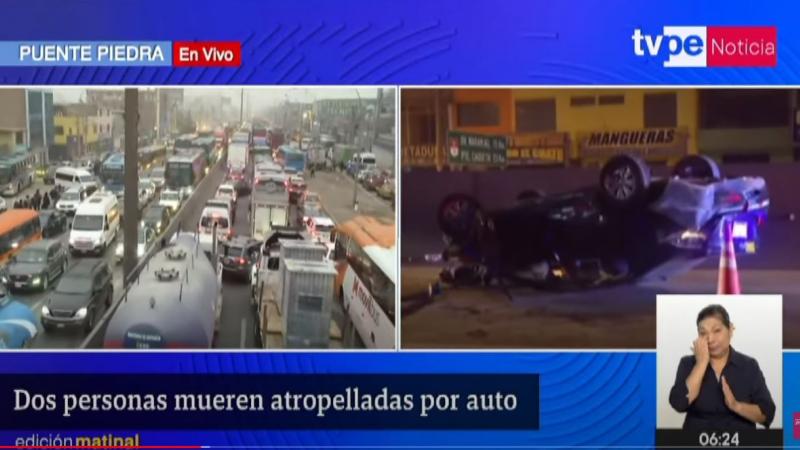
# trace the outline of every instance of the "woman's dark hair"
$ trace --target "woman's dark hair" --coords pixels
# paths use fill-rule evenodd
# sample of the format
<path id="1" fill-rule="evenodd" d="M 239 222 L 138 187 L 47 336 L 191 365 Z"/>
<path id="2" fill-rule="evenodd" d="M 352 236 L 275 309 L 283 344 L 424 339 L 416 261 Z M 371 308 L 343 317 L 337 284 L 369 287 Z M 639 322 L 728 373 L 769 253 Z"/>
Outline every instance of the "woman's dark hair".
<path id="1" fill-rule="evenodd" d="M 728 313 L 726 309 L 722 306 L 718 304 L 713 304 L 708 306 L 707 306 L 700 311 L 697 317 L 697 324 L 699 327 L 700 322 L 709 317 L 716 317 L 721 320 L 726 328 L 730 328 L 730 318 Z"/>

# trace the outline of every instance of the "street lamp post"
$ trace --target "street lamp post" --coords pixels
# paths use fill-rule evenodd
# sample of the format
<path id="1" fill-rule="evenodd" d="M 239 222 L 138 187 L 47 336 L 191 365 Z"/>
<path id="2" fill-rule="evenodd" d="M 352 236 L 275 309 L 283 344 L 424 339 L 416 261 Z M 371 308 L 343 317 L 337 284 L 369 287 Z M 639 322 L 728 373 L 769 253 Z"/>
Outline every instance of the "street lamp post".
<path id="1" fill-rule="evenodd" d="M 358 211 L 358 186 L 357 173 L 355 173 L 353 179 L 354 188 L 353 191 L 353 207 L 354 211 Z M 361 120 L 363 116 L 362 111 L 362 100 L 359 93 L 358 89 L 354 89 L 357 95 L 358 101 L 358 128 L 360 131 Z M 358 136 L 353 136 L 356 138 Z"/>

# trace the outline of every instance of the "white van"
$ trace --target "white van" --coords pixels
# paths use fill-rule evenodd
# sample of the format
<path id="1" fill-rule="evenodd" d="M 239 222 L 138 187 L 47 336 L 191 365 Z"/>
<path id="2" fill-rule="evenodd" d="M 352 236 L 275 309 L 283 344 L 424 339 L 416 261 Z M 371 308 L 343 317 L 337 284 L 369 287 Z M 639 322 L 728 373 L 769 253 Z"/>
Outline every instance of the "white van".
<path id="1" fill-rule="evenodd" d="M 97 189 L 97 183 L 95 177 L 88 171 L 84 169 L 71 167 L 62 167 L 57 169 L 54 176 L 55 180 L 55 185 L 63 187 L 66 190 L 75 187 L 86 187 L 93 186 Z"/>
<path id="2" fill-rule="evenodd" d="M 212 253 L 213 237 L 213 230 L 215 224 L 217 229 L 217 241 L 231 238 L 232 232 L 232 225 L 229 210 L 224 208 L 214 206 L 212 207 L 205 207 L 202 212 L 200 221 L 198 225 L 199 243 L 201 248 L 208 253 Z"/>
<path id="3" fill-rule="evenodd" d="M 81 203 L 92 195 L 96 191 L 96 187 L 93 185 L 89 185 L 85 187 L 78 186 L 69 189 L 61 195 L 55 206 L 56 209 L 69 215 L 73 215 Z"/>
<path id="4" fill-rule="evenodd" d="M 359 164 L 362 169 L 373 168 L 376 166 L 376 155 L 373 153 L 366 152 L 360 153 L 355 155 L 353 159 L 358 164 Z"/>
<path id="5" fill-rule="evenodd" d="M 105 251 L 118 234 L 120 223 L 120 215 L 117 197 L 110 193 L 98 192 L 79 205 L 74 216 L 69 237 L 69 247 L 72 254 L 80 254 L 95 253 L 102 256 Z"/>

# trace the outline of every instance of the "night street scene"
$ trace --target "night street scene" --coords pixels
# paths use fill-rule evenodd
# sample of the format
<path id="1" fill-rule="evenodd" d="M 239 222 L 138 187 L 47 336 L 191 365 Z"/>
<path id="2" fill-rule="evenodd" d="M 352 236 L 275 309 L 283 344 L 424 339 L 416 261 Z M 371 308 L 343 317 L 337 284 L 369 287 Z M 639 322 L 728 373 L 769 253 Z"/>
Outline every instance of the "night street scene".
<path id="1" fill-rule="evenodd" d="M 404 89 L 401 93 L 401 304 L 403 348 L 509 348 L 556 349 L 603 348 L 655 348 L 657 294 L 783 294 L 785 325 L 800 321 L 800 229 L 796 220 L 800 187 L 800 121 L 797 90 L 782 89 Z M 800 348 L 800 329 L 784 325 L 784 348 Z"/>

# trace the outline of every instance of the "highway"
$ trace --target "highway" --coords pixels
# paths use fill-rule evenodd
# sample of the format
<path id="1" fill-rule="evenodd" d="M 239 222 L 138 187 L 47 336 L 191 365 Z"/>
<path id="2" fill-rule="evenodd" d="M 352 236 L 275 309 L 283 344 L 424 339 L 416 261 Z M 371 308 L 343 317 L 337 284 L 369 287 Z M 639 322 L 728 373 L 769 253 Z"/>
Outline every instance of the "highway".
<path id="1" fill-rule="evenodd" d="M 321 193 L 323 207 L 335 222 L 347 221 L 359 213 L 394 218 L 390 203 L 358 185 L 359 212 L 352 210 L 353 180 L 342 173 L 317 172 L 315 177 L 307 179 L 309 189 Z M 216 348 L 234 349 L 255 347 L 255 316 L 250 303 L 249 285 L 244 281 L 225 277 L 223 281 L 223 300 L 221 324 L 215 343 Z M 199 220 L 204 203 L 213 196 L 216 189 L 224 180 L 224 173 L 220 168 L 208 174 L 207 186 L 196 190 L 191 199 L 185 203 L 181 213 L 183 230 L 194 231 Z M 32 348 L 45 349 L 64 349 L 79 348 L 87 336 L 82 330 L 63 329 L 45 333 L 40 323 L 39 333 L 32 343 Z M 109 248 L 104 256 L 113 270 L 114 296 L 118 298 L 123 294 L 122 264 L 114 264 L 113 255 L 117 243 L 123 241 L 121 235 Z M 249 235 L 248 211 L 250 195 L 239 197 L 234 232 L 238 235 Z M 33 308 L 38 318 L 42 307 L 50 292 L 16 292 L 12 295 Z M 347 327 L 347 320 L 338 302 L 334 306 L 334 319 L 342 330 Z M 267 344 L 271 347 L 280 347 L 278 339 Z M 68 232 L 59 237 L 67 244 Z M 77 257 L 70 257 L 70 266 L 76 263 Z M 161 238 L 170 236 L 159 236 L 156 240 L 156 246 Z M 105 312 L 99 311 L 98 318 Z M 51 286 L 57 285 L 57 279 Z"/>
<path id="2" fill-rule="evenodd" d="M 67 349 L 80 347 L 86 336 L 82 330 L 74 329 L 63 329 L 45 332 L 39 323 L 39 333 L 32 343 L 32 348 L 47 349 Z M 180 213 L 183 218 L 183 229 L 193 230 L 199 220 L 203 205 L 210 195 L 197 191 L 194 196 L 200 195 L 205 198 L 192 197 L 192 200 L 184 203 L 185 210 Z M 119 297 L 123 292 L 122 264 L 115 264 L 113 258 L 115 249 L 118 243 L 123 241 L 124 237 L 122 231 L 103 256 L 107 261 L 113 272 L 113 285 L 115 298 Z M 24 302 L 33 309 L 38 318 L 41 314 L 41 307 L 49 296 L 49 292 L 14 292 L 13 297 Z M 224 175 L 220 169 L 212 172 L 207 176 L 212 178 L 207 181 L 215 188 L 207 191 L 213 193 L 218 185 L 223 181 Z M 66 246 L 68 238 L 68 232 L 59 237 Z M 70 257 L 70 267 L 75 264 L 80 257 Z M 59 280 L 55 280 L 51 286 L 52 290 Z M 159 236 L 155 242 L 159 242 L 161 238 L 166 236 Z M 98 311 L 98 318 L 105 311 Z M 29 194 L 30 189 L 22 194 Z"/>

